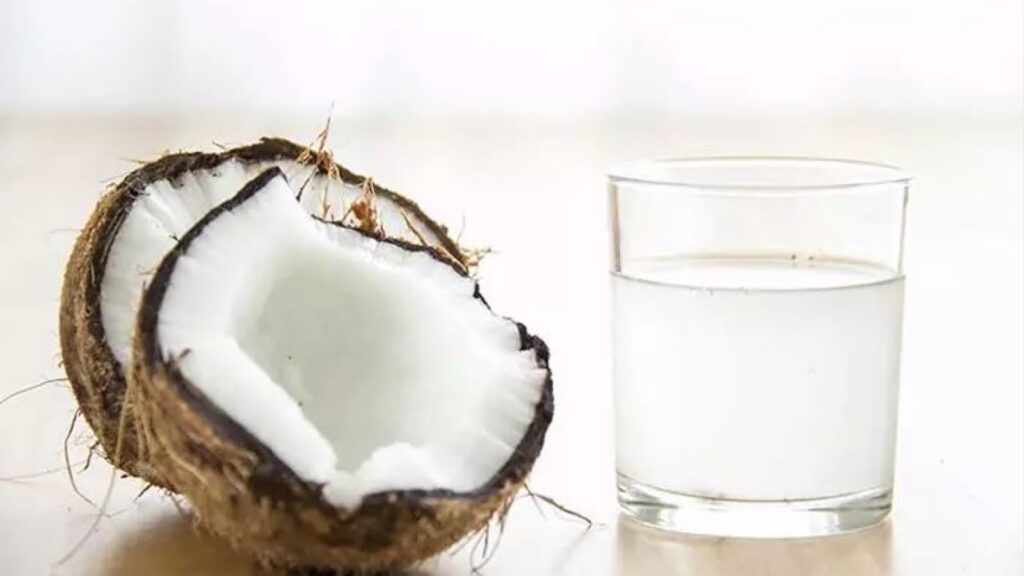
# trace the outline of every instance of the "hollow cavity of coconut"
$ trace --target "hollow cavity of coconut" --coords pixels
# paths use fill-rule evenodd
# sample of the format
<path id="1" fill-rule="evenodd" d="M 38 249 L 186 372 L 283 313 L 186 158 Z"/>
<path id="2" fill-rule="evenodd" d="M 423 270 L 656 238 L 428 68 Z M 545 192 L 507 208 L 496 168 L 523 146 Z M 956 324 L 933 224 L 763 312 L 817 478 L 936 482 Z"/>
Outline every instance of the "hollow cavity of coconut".
<path id="1" fill-rule="evenodd" d="M 131 396 L 149 459 L 157 474 L 190 499 L 202 524 L 270 565 L 371 570 L 404 568 L 438 553 L 485 524 L 519 490 L 541 448 L 553 408 L 547 347 L 518 323 L 493 314 L 466 273 L 434 251 L 395 240 L 373 238 L 360 231 L 311 218 L 294 202 L 294 192 L 275 168 L 259 175 L 236 196 L 205 215 L 163 259 L 144 295 L 136 327 Z"/>
<path id="2" fill-rule="evenodd" d="M 63 364 L 83 414 L 99 439 L 106 457 L 125 471 L 165 486 L 167 482 L 155 476 L 146 464 L 145 448 L 129 409 L 121 420 L 126 384 L 125 368 L 130 362 L 133 326 L 144 285 L 150 281 L 161 259 L 193 225 L 211 209 L 237 193 L 245 183 L 269 167 L 278 166 L 298 189 L 295 194 L 304 211 L 326 220 L 339 221 L 373 234 L 431 246 L 461 267 L 467 265 L 461 251 L 447 235 L 445 228 L 426 216 L 415 203 L 335 164 L 329 155 L 281 139 L 269 138 L 254 144 L 214 154 L 193 152 L 172 154 L 138 168 L 102 198 L 78 238 L 66 268 L 60 310 L 60 336 Z"/>

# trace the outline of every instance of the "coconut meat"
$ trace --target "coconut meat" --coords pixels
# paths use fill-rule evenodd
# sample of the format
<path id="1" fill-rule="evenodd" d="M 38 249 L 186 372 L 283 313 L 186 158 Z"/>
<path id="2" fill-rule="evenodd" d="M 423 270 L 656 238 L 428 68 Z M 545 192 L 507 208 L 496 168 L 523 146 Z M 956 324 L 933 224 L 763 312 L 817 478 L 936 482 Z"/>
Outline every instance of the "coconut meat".
<path id="1" fill-rule="evenodd" d="M 517 324 L 494 315 L 475 294 L 475 283 L 428 254 L 369 238 L 353 230 L 315 220 L 294 201 L 295 193 L 280 175 L 240 203 L 207 222 L 176 262 L 158 313 L 157 334 L 164 360 L 176 362 L 185 378 L 228 417 L 238 423 L 300 477 L 323 486 L 324 498 L 337 506 L 354 508 L 366 494 L 395 490 L 449 490 L 466 493 L 483 486 L 510 459 L 534 417 L 547 377 L 532 350 L 522 350 Z"/>
<path id="2" fill-rule="evenodd" d="M 128 211 L 110 246 L 100 292 L 102 321 L 107 343 L 116 359 L 123 367 L 130 359 L 134 323 L 143 289 L 162 258 L 195 223 L 214 207 L 230 198 L 258 174 L 273 166 L 280 168 L 289 181 L 302 188 L 301 204 L 306 212 L 329 220 L 343 218 L 348 206 L 364 192 L 362 186 L 345 182 L 316 171 L 315 166 L 286 159 L 254 162 L 229 159 L 214 167 L 186 172 L 172 180 L 157 180 L 144 187 Z M 377 197 L 375 204 L 381 225 L 391 236 L 417 242 L 419 237 L 436 244 L 438 240 L 426 226 L 417 225 L 414 215 L 404 214 L 399 206 L 385 197 Z M 415 233 L 409 226 L 417 226 Z"/>

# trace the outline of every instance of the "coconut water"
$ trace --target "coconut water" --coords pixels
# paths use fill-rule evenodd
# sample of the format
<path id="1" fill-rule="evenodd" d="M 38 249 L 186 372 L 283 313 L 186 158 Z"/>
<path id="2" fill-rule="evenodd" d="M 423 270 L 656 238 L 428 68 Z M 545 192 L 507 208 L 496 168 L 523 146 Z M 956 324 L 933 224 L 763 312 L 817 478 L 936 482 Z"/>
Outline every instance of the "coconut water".
<path id="1" fill-rule="evenodd" d="M 789 257 L 680 257 L 635 263 L 612 278 L 617 462 L 620 479 L 653 489 L 700 498 L 754 501 L 828 498 L 874 490 L 888 491 L 892 480 L 903 296 L 903 276 L 892 270 L 862 262 Z"/>

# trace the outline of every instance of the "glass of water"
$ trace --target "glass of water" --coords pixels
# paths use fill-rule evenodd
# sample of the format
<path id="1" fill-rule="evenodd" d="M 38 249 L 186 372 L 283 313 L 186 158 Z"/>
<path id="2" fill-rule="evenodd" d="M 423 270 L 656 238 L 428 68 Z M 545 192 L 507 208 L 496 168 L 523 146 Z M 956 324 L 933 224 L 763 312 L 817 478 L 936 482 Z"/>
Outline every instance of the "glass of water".
<path id="1" fill-rule="evenodd" d="M 901 261 L 908 177 L 892 166 L 844 160 L 793 158 L 701 158 L 642 162 L 621 166 L 610 174 L 615 420 L 619 503 L 624 515 L 642 523 L 682 532 L 739 537 L 794 537 L 833 534 L 871 525 L 887 517 L 892 497 L 904 282 Z"/>

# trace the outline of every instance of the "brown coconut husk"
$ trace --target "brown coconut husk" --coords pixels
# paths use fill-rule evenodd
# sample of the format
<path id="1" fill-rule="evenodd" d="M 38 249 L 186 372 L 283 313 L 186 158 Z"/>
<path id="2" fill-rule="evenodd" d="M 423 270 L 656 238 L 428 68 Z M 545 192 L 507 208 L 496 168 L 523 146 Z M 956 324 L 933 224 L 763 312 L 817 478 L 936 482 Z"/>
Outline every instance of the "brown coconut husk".
<path id="1" fill-rule="evenodd" d="M 552 383 L 546 344 L 518 323 L 521 350 L 533 350 L 538 364 L 548 375 L 532 421 L 510 459 L 486 484 L 471 492 L 459 493 L 448 490 L 407 490 L 379 492 L 366 497 L 355 511 L 332 506 L 321 495 L 321 486 L 303 480 L 266 447 L 202 394 L 178 369 L 179 358 L 163 357 L 156 323 L 176 263 L 207 225 L 257 192 L 277 171 L 269 170 L 247 185 L 237 196 L 211 211 L 185 235 L 162 261 L 142 299 L 136 330 L 131 382 L 137 398 L 135 405 L 137 427 L 147 451 L 147 460 L 158 476 L 190 500 L 201 524 L 267 565 L 302 568 L 373 571 L 405 568 L 431 557 L 487 525 L 493 516 L 507 510 L 515 494 L 520 490 L 542 447 L 545 433 L 553 414 Z M 432 249 L 393 239 L 382 239 L 405 249 L 424 252 L 464 275 L 466 271 Z M 483 301 L 478 289 L 474 296 Z"/>
<path id="2" fill-rule="evenodd" d="M 170 487 L 146 465 L 144 440 L 130 414 L 124 426 L 126 435 L 117 451 L 119 424 L 127 385 L 125 371 L 107 345 L 102 321 L 100 293 L 109 251 L 122 223 L 139 195 L 152 182 L 168 179 L 172 180 L 189 171 L 213 168 L 229 160 L 248 162 L 292 160 L 316 165 L 318 171 L 349 184 L 361 185 L 369 181 L 336 163 L 322 148 L 317 150 L 279 138 L 265 138 L 257 143 L 215 153 L 185 152 L 168 154 L 133 171 L 102 197 L 78 237 L 66 267 L 60 307 L 60 340 L 63 364 L 82 413 L 99 440 L 106 458 L 123 471 L 165 487 Z M 427 216 L 415 202 L 389 189 L 374 185 L 373 194 L 385 198 L 411 217 L 418 230 L 427 231 L 436 239 L 435 249 L 444 258 L 465 269 L 471 268 L 471 258 L 448 235 L 445 227 Z"/>

